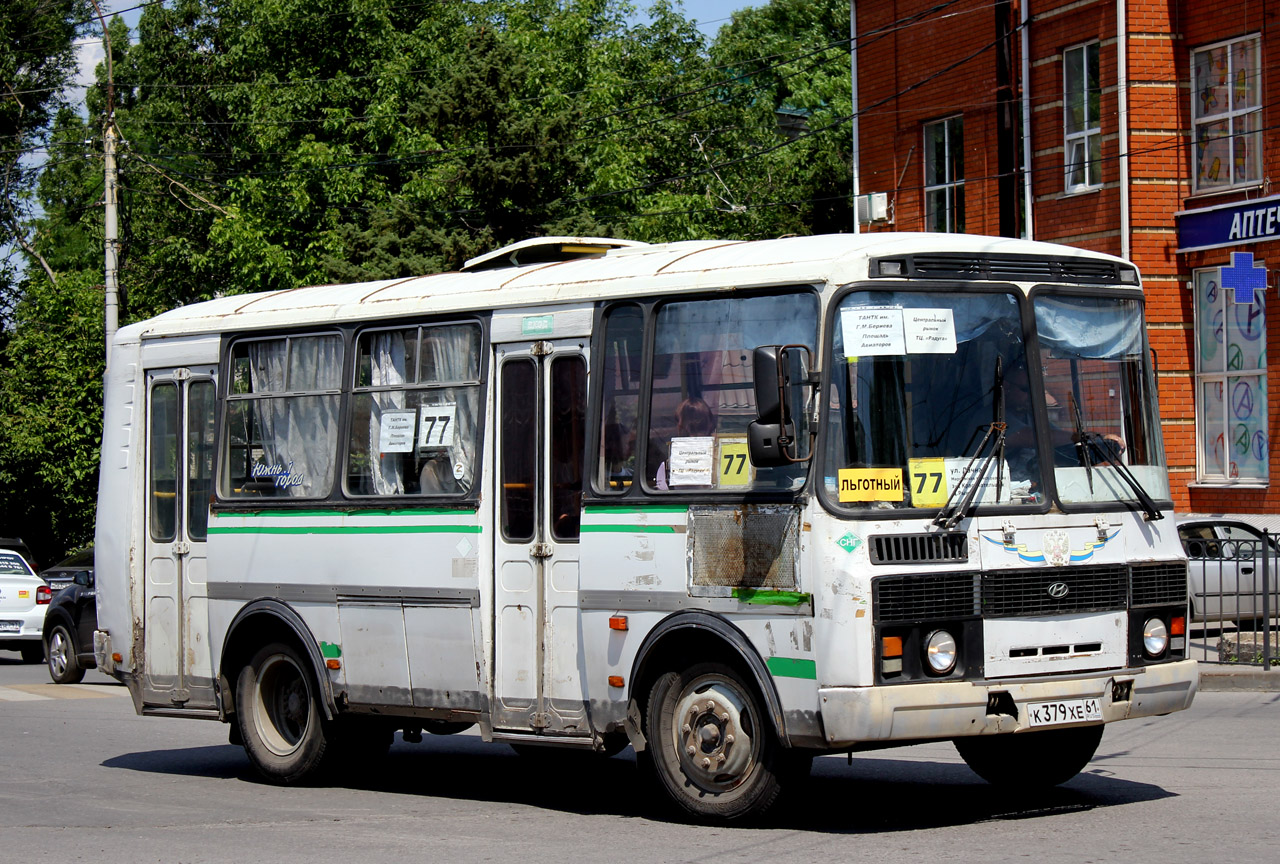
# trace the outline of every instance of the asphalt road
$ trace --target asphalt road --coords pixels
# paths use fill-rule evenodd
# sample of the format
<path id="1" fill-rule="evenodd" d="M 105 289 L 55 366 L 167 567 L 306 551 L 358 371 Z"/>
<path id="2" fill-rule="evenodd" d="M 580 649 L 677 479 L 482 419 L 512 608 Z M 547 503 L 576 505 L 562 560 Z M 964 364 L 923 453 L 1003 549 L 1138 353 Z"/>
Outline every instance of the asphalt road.
<path id="1" fill-rule="evenodd" d="M 861 755 L 850 766 L 843 755 L 819 758 L 809 783 L 766 819 L 736 829 L 698 827 L 669 822 L 638 780 L 630 751 L 609 760 L 568 754 L 556 759 L 527 759 L 471 734 L 396 744 L 385 768 L 334 787 L 281 789 L 258 782 L 241 749 L 226 744 L 226 726 L 205 721 L 136 717 L 124 689 L 93 671 L 81 686 L 50 685 L 44 667 L 20 665 L 16 653 L 0 654 L 0 860 L 30 862 L 325 862 L 750 861 L 1173 862 L 1272 860 L 1280 835 L 1274 810 L 1280 791 L 1280 693 L 1202 692 L 1190 711 L 1164 718 L 1125 722 L 1109 727 L 1096 758 L 1081 776 L 1044 795 L 1001 795 L 971 773 L 948 744 L 926 745 Z"/>

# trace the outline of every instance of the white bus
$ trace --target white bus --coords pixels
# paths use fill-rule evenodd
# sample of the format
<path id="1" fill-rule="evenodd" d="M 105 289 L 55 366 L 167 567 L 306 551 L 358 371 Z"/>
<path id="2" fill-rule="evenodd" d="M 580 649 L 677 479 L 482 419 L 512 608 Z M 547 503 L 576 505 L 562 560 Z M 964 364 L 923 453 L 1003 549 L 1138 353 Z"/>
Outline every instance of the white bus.
<path id="1" fill-rule="evenodd" d="M 398 730 L 408 742 L 477 726 L 484 740 L 614 753 L 629 745 L 674 801 L 698 818 L 731 819 L 762 811 L 821 754 L 948 739 L 982 778 L 1023 788 L 1065 782 L 1091 760 L 1106 723 L 1188 708 L 1198 685 L 1197 664 L 1186 656 L 1187 572 L 1172 514 L 1139 275 L 1129 262 L 1079 249 L 967 235 L 881 234 L 653 245 L 594 238 L 531 239 L 470 261 L 459 273 L 212 299 L 121 329 L 110 350 L 96 540 L 99 666 L 128 685 L 138 713 L 222 720 L 262 775 L 280 784 L 311 781 L 332 765 L 384 755 Z"/>

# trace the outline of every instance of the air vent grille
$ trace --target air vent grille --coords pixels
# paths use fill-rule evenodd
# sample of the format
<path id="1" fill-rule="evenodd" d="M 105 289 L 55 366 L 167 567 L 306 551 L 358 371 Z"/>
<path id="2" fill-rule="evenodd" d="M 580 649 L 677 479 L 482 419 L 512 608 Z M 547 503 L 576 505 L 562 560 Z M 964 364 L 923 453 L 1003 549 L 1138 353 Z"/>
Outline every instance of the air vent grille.
<path id="1" fill-rule="evenodd" d="M 953 620 L 978 615 L 978 574 L 969 572 L 922 575 L 884 576 L 873 581 L 874 619 L 881 623 L 910 623 L 933 620 Z"/>
<path id="2" fill-rule="evenodd" d="M 988 573 L 982 583 L 982 609 L 985 617 L 1034 616 L 1126 609 L 1128 594 L 1128 567 L 1120 566 L 1071 567 L 1008 570 Z"/>
<path id="3" fill-rule="evenodd" d="M 928 534 L 872 535 L 869 539 L 869 554 L 872 564 L 933 563 L 968 563 L 967 535 L 962 532 Z"/>
<path id="4" fill-rule="evenodd" d="M 900 263 L 882 269 L 878 260 L 872 263 L 870 272 L 873 277 L 902 277 L 922 279 L 1021 281 L 1090 284 L 1137 284 L 1136 272 L 1130 267 L 1108 261 L 1065 256 L 1045 257 L 1015 255 L 924 254 L 884 260 Z M 1128 278 L 1121 276 L 1122 268 Z"/>
<path id="5" fill-rule="evenodd" d="M 1133 565 L 1132 570 L 1132 606 L 1184 604 L 1187 600 L 1188 588 L 1187 566 L 1181 562 L 1165 562 L 1160 563 Z"/>

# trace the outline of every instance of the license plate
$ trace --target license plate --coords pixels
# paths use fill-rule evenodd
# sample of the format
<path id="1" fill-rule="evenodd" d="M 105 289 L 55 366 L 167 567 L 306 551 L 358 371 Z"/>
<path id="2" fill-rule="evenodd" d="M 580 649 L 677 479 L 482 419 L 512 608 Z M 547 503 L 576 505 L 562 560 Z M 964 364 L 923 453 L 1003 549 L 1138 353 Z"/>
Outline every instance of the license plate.
<path id="1" fill-rule="evenodd" d="M 1029 726 L 1042 726 L 1103 720 L 1098 699 L 1091 699 L 1063 700 L 1048 702 L 1030 703 L 1025 706 L 1026 715 Z"/>
<path id="2" fill-rule="evenodd" d="M 22 622 L 13 620 L 0 620 L 0 633 L 11 632 L 19 632 L 21 629 Z"/>

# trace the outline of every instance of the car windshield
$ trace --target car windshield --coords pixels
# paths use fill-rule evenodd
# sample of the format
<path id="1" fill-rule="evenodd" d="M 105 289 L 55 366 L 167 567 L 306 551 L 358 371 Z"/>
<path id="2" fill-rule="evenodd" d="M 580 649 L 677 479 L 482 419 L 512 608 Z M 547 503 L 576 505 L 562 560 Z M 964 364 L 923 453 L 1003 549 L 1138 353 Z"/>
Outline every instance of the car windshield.
<path id="1" fill-rule="evenodd" d="M 841 301 L 833 330 L 830 389 L 824 400 L 827 423 L 824 476 L 827 494 L 841 506 L 857 509 L 942 508 L 952 496 L 972 491 L 974 504 L 1036 505 L 1045 500 L 1019 304 L 1014 294 L 1005 292 L 972 293 L 877 290 L 852 292 Z M 998 421 L 1005 424 L 1003 436 L 994 434 Z"/>
<path id="2" fill-rule="evenodd" d="M 1151 370 L 1147 361 L 1141 308 L 1137 299 L 1097 296 L 1076 296 L 1042 293 L 1035 297 L 1034 306 L 1057 494 L 1062 503 L 1140 502 L 1143 490 L 1153 500 L 1170 498 Z"/>

